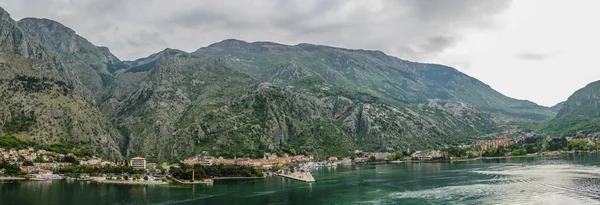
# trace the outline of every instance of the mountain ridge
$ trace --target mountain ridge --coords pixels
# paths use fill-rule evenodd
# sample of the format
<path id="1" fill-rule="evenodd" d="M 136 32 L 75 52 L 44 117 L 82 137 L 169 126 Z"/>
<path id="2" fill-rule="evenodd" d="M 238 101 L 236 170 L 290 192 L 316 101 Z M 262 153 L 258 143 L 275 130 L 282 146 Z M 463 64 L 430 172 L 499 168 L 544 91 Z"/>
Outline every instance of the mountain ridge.
<path id="1" fill-rule="evenodd" d="M 410 84 L 413 79 L 408 75 L 419 75 L 430 79 L 426 81 L 412 83 L 412 86 L 420 86 L 424 89 L 406 92 L 421 92 L 425 94 L 432 93 L 426 89 L 426 85 L 417 85 L 434 83 L 438 84 L 433 92 L 438 92 L 457 96 L 458 100 L 464 100 L 469 97 L 463 93 L 445 90 L 444 85 L 437 79 L 446 80 L 455 76 L 478 84 L 472 89 L 485 89 L 493 94 L 486 96 L 478 96 L 482 99 L 473 99 L 470 103 L 476 105 L 481 105 L 493 111 L 495 107 L 504 106 L 506 110 L 510 107 L 516 109 L 520 112 L 528 112 L 528 109 L 537 109 L 536 113 L 528 113 L 537 120 L 546 119 L 552 116 L 548 108 L 536 104 L 530 101 L 513 99 L 494 90 L 488 85 L 451 67 L 435 64 L 429 64 L 419 63 L 403 60 L 396 57 L 387 55 L 380 51 L 338 48 L 334 47 L 309 44 L 300 44 L 292 46 L 269 42 L 249 42 L 233 39 L 228 39 L 199 49 L 191 54 L 201 56 L 221 56 L 230 59 L 231 64 L 247 63 L 243 66 L 250 74 L 260 79 L 265 79 L 261 72 L 272 62 L 256 62 L 265 52 L 270 57 L 269 61 L 273 61 L 274 57 L 282 63 L 294 61 L 298 63 L 303 56 L 298 57 L 292 55 L 310 55 L 314 53 L 326 55 L 330 52 L 341 52 L 340 57 L 347 64 L 333 65 L 334 71 L 341 69 L 346 69 L 355 65 L 352 65 L 356 59 L 362 59 L 378 66 L 362 64 L 357 66 L 355 73 L 361 73 L 360 69 L 370 68 L 369 71 L 385 69 L 381 72 L 395 72 L 400 74 L 394 76 L 397 81 L 403 78 Z M 391 83 L 395 79 L 387 78 L 390 89 L 403 90 L 402 85 Z M 308 67 L 316 67 L 326 69 L 331 66 L 320 63 L 309 62 L 304 64 L 313 64 Z M 396 99 L 401 101 L 418 102 L 425 102 L 429 98 L 436 97 L 428 97 L 415 100 L 403 99 Z M 244 51 L 254 52 L 247 59 L 243 59 Z M 488 105 L 491 99 L 502 103 Z M 375 90 L 374 86 L 387 86 L 378 84 L 365 89 Z M 440 76 L 440 72 L 445 72 L 449 76 Z M 379 77 L 385 79 L 385 75 L 380 72 Z M 342 76 L 342 82 L 347 81 L 347 77 Z M 350 83 L 350 86 L 356 86 L 356 83 Z M 285 52 L 292 53 L 287 56 Z M 337 79 L 340 76 L 332 76 Z M 339 71 L 335 74 L 340 75 Z M 248 70 L 253 68 L 257 70 Z"/>
<path id="2" fill-rule="evenodd" d="M 14 24 L 15 29 L 24 31 L 22 35 L 39 43 L 41 49 L 47 50 L 64 71 L 53 74 L 72 81 L 76 99 L 82 99 L 96 121 L 76 115 L 82 121 L 93 122 L 98 125 L 79 124 L 80 129 L 101 133 L 75 137 L 70 131 L 55 140 L 50 134 L 37 136 L 44 142 L 63 142 L 78 138 L 91 141 L 81 144 L 102 155 L 116 158 L 140 155 L 158 161 L 172 161 L 204 151 L 225 156 L 259 156 L 264 152 L 315 154 L 319 156 L 343 155 L 355 149 L 391 151 L 445 146 L 475 140 L 481 135 L 495 131 L 507 121 L 538 122 L 555 116 L 550 109 L 528 101 L 512 99 L 494 90 L 488 85 L 449 66 L 406 61 L 379 51 L 340 48 L 303 43 L 291 46 L 272 42 L 249 42 L 229 39 L 189 52 L 168 48 L 138 60 L 122 61 L 111 53 L 108 48 L 94 45 L 71 29 L 57 22 L 45 19 L 25 18 Z M 18 42 L 0 44 L 23 50 Z M 94 147 L 100 142 L 110 144 L 103 147 Z M 14 93 L 15 96 L 28 96 L 21 93 Z M 40 103 L 32 98 L 29 102 Z"/>

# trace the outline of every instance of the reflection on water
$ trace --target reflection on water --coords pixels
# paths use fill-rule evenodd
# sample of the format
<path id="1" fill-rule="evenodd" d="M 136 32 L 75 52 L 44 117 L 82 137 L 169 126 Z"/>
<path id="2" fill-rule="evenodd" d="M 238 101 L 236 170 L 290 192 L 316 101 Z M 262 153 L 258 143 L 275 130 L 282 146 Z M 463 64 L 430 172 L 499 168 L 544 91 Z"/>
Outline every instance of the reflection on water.
<path id="1" fill-rule="evenodd" d="M 143 185 L 98 184 L 78 181 L 72 182 L 59 181 L 49 182 L 20 182 L 0 183 L 0 205 L 23 204 L 167 204 L 545 204 L 600 204 L 600 163 L 598 155 L 575 155 L 555 158 L 533 158 L 503 159 L 450 163 L 423 163 L 368 166 L 340 166 L 336 168 L 322 168 L 314 172 L 317 183 L 304 183 L 276 177 L 271 177 L 264 180 L 222 181 L 212 186 L 198 185 L 169 185 L 165 186 Z"/>

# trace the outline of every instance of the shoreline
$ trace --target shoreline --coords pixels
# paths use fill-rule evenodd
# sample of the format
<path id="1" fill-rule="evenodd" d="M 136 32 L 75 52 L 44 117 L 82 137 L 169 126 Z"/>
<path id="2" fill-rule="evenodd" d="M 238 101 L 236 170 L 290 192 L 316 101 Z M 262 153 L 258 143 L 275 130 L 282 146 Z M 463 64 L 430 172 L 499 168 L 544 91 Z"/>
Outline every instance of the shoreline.
<path id="1" fill-rule="evenodd" d="M 0 181 L 13 181 L 22 180 L 26 180 L 26 178 L 20 177 L 0 177 Z"/>
<path id="2" fill-rule="evenodd" d="M 140 185 L 165 185 L 170 184 L 167 182 L 162 182 L 164 181 L 156 182 L 151 182 L 139 181 L 135 181 L 127 180 L 129 181 L 119 180 L 104 180 L 100 181 L 93 181 L 93 182 L 109 184 L 121 184 Z"/>
<path id="3" fill-rule="evenodd" d="M 558 156 L 568 154 L 598 154 L 598 152 L 562 152 L 554 153 L 548 152 L 550 153 L 544 153 L 530 154 L 518 156 L 509 156 L 487 157 L 465 158 L 452 159 L 444 160 L 408 160 L 404 161 L 400 160 L 390 161 L 386 163 L 375 163 L 371 164 L 369 163 L 365 165 L 394 164 L 411 163 L 441 163 L 462 162 L 469 161 L 484 160 L 501 159 L 522 158 L 545 157 Z M 359 165 L 358 163 L 353 165 Z"/>

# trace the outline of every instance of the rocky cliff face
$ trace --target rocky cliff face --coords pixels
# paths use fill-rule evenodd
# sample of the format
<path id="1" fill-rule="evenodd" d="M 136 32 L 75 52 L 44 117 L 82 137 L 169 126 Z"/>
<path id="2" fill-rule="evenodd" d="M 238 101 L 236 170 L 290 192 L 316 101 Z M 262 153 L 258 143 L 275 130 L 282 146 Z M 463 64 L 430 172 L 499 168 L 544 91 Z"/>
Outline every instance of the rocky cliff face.
<path id="1" fill-rule="evenodd" d="M 72 144 L 113 159 L 121 158 L 117 144 L 121 137 L 106 119 L 96 106 L 86 101 L 84 96 L 87 91 L 81 89 L 81 83 L 73 73 L 66 69 L 57 55 L 47 48 L 17 25 L 4 10 L 0 9 L 0 73 L 0 119 L 1 135 L 9 133 L 34 142 L 47 144 L 60 143 Z"/>
<path id="2" fill-rule="evenodd" d="M 82 37 L 78 35 L 71 29 L 55 21 L 46 19 L 28 18 L 18 21 L 18 26 L 24 31 L 34 38 L 40 41 L 43 45 L 59 55 L 61 61 L 87 88 L 94 97 L 95 100 L 100 100 L 104 94 L 107 86 L 109 86 L 114 78 L 112 73 L 118 70 L 127 67 L 118 58 L 111 54 L 108 48 L 104 47 L 97 47 Z"/>

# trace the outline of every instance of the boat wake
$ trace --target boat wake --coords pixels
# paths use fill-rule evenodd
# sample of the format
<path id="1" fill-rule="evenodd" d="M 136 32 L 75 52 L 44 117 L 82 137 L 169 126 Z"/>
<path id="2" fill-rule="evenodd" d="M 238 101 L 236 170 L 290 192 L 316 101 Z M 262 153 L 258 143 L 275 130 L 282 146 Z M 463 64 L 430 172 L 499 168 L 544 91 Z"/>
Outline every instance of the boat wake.
<path id="1" fill-rule="evenodd" d="M 472 171 L 476 174 L 488 175 L 489 179 L 469 181 L 456 185 L 411 191 L 395 192 L 390 194 L 390 199 L 423 199 L 434 203 L 455 204 L 540 204 L 548 205 L 555 204 L 600 204 L 600 168 L 565 164 L 560 165 L 554 164 L 519 166 L 508 165 Z"/>

